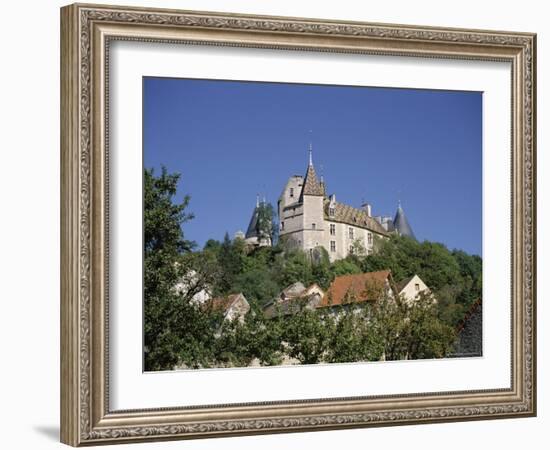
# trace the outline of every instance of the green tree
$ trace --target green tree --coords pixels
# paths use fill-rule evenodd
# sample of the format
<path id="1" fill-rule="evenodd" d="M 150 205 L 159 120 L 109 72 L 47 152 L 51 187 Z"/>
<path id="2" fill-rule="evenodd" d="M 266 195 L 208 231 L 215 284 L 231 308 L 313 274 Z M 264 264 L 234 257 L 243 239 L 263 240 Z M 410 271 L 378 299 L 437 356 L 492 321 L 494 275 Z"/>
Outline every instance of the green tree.
<path id="1" fill-rule="evenodd" d="M 482 297 L 482 259 L 477 255 L 469 255 L 463 251 L 459 250 L 453 250 L 452 254 L 458 264 L 462 280 L 463 287 L 461 291 L 457 296 L 457 301 L 467 309 L 470 305 L 480 298 Z"/>
<path id="2" fill-rule="evenodd" d="M 298 305 L 297 311 L 293 314 L 284 317 L 284 325 L 282 331 L 281 338 L 284 343 L 285 353 L 291 358 L 295 358 L 302 364 L 314 364 L 324 361 L 327 355 L 333 333 L 332 320 L 327 316 L 321 312 L 307 307 L 307 299 L 295 300 Z"/>
<path id="3" fill-rule="evenodd" d="M 442 244 L 425 241 L 420 243 L 406 237 L 393 236 L 389 239 L 379 242 L 377 252 L 364 258 L 361 263 L 362 271 L 366 272 L 387 269 L 392 271 L 393 278 L 397 281 L 418 274 L 426 283 L 439 301 L 437 306 L 439 318 L 449 325 L 454 326 L 462 319 L 465 312 L 470 305 L 482 295 L 482 261 L 480 257 L 475 255 L 469 255 L 462 251 L 455 250 L 451 252 Z"/>
<path id="4" fill-rule="evenodd" d="M 334 278 L 334 274 L 331 270 L 331 265 L 328 253 L 323 247 L 318 247 L 312 250 L 312 281 L 318 284 L 324 290 L 328 289 L 330 285 Z"/>
<path id="5" fill-rule="evenodd" d="M 395 299 L 384 293 L 372 307 L 370 320 L 373 331 L 378 338 L 378 344 L 382 346 L 384 359 L 389 360 L 395 360 L 404 359 L 406 355 L 407 343 L 407 308 L 405 303 L 399 298 Z"/>
<path id="6" fill-rule="evenodd" d="M 371 323 L 368 305 L 351 305 L 341 309 L 337 319 L 333 319 L 331 338 L 326 361 L 339 363 L 363 361 L 379 361 L 383 355 L 384 347 L 375 327 Z"/>
<path id="7" fill-rule="evenodd" d="M 277 237 L 277 233 L 278 227 L 274 219 L 274 209 L 272 205 L 264 201 L 259 204 L 258 209 L 258 214 L 257 229 L 258 237 L 260 241 L 269 239 L 272 243 L 276 241 Z"/>
<path id="8" fill-rule="evenodd" d="M 421 292 L 417 300 L 408 305 L 406 338 L 407 346 L 406 354 L 408 359 L 442 358 L 446 356 L 451 352 L 456 336 L 454 329 L 442 321 L 438 317 L 438 309 L 431 296 Z"/>
<path id="9" fill-rule="evenodd" d="M 212 263 L 207 259 L 200 259 L 190 252 L 195 244 L 185 239 L 181 225 L 193 218 L 192 214 L 186 212 L 190 198 L 185 195 L 181 203 L 175 203 L 173 198 L 176 194 L 179 175 L 169 174 L 164 167 L 159 176 L 155 176 L 152 169 L 144 171 L 144 357 L 146 370 L 171 369 L 180 364 L 195 367 L 208 365 L 212 355 L 210 349 L 213 342 L 212 328 L 217 317 L 203 314 L 195 303 L 191 302 L 193 295 L 206 287 L 207 283 L 215 274 L 212 270 Z M 185 276 L 187 280 L 178 288 Z M 194 272 L 190 275 L 191 266 Z"/>
<path id="10" fill-rule="evenodd" d="M 356 257 L 359 260 L 367 255 L 367 250 L 364 244 L 364 243 L 363 239 L 357 238 L 352 241 L 352 242 L 350 250 L 352 256 Z"/>
<path id="11" fill-rule="evenodd" d="M 456 336 L 453 328 L 439 319 L 437 304 L 431 295 L 422 293 L 414 302 L 407 302 L 402 296 L 394 297 L 387 294 L 381 297 L 372 308 L 372 324 L 384 348 L 384 355 L 386 360 L 435 358 L 445 357 L 451 351 Z"/>
<path id="12" fill-rule="evenodd" d="M 357 274 L 362 273 L 361 267 L 354 261 L 349 258 L 338 260 L 332 264 L 330 270 L 334 278 L 335 277 L 350 274 Z"/>
<path id="13" fill-rule="evenodd" d="M 254 362 L 264 365 L 276 365 L 281 363 L 283 356 L 283 350 L 281 340 L 281 329 L 279 320 L 267 320 L 258 306 L 252 305 L 251 311 L 245 316 L 244 320 L 225 321 L 222 325 L 216 344 L 217 359 L 218 363 L 228 367 L 240 367 L 249 365 Z"/>
<path id="14" fill-rule="evenodd" d="M 262 306 L 277 296 L 280 291 L 280 287 L 273 278 L 272 274 L 268 267 L 263 265 L 258 264 L 258 265 L 236 276 L 233 290 L 236 292 L 242 292 L 249 302 L 253 302 Z"/>
<path id="15" fill-rule="evenodd" d="M 232 292 L 236 278 L 242 271 L 245 263 L 246 255 L 245 243 L 241 239 L 233 241 L 229 238 L 228 232 L 226 232 L 218 253 L 218 261 L 220 268 L 220 276 L 214 288 L 215 295 L 226 295 Z"/>
<path id="16" fill-rule="evenodd" d="M 286 287 L 296 282 L 301 282 L 306 286 L 310 284 L 313 280 L 311 259 L 301 250 L 295 250 L 291 251 L 288 251 L 280 255 L 275 264 L 274 272 L 276 275 L 278 283 L 281 286 Z"/>

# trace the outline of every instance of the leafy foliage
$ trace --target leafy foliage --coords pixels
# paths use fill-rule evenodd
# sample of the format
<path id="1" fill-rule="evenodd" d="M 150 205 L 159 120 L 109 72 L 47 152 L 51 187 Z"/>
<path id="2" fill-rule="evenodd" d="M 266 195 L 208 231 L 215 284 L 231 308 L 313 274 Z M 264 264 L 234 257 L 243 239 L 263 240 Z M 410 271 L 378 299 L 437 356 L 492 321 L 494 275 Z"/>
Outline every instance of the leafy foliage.
<path id="1" fill-rule="evenodd" d="M 378 243 L 379 248 L 377 252 L 363 259 L 361 270 L 366 272 L 379 270 L 390 269 L 395 280 L 399 280 L 417 274 L 430 288 L 438 300 L 438 317 L 450 326 L 455 326 L 460 320 L 471 305 L 482 296 L 482 259 L 476 255 L 470 255 L 458 250 L 450 251 L 442 244 L 425 241 L 420 243 L 406 237 L 393 236 L 389 239 Z"/>
<path id="2" fill-rule="evenodd" d="M 398 236 L 375 241 L 376 253 L 367 255 L 359 241 L 349 257 L 331 263 L 325 248 L 317 248 L 307 253 L 286 247 L 283 241 L 271 247 L 252 248 L 242 238 L 231 239 L 227 232 L 222 241 L 210 239 L 200 251 L 191 240 L 186 240 L 182 228 L 194 215 L 188 211 L 190 197 L 185 195 L 179 203 L 175 201 L 179 176 L 163 170 L 157 177 L 150 169 L 144 174 L 144 354 L 146 370 L 159 370 L 177 367 L 231 367 L 253 365 L 274 365 L 286 361 L 302 363 L 367 361 L 445 357 L 450 351 L 455 338 L 454 329 L 470 305 L 482 295 L 482 259 L 459 250 L 449 251 L 443 244 L 416 241 Z M 357 303 L 352 292 L 339 307 L 316 309 L 302 299 L 293 314 L 281 313 L 270 319 L 263 314 L 263 307 L 274 300 L 284 288 L 296 282 L 309 286 L 314 282 L 326 291 L 336 276 L 389 269 L 396 281 L 418 274 L 430 288 L 437 301 L 430 295 L 423 295 L 412 304 L 399 297 L 395 298 L 380 289 L 377 302 Z M 252 310 L 241 320 L 224 320 L 221 312 L 198 300 L 204 292 L 218 297 L 242 292 L 250 304 Z M 259 224 L 262 233 L 276 241 L 276 228 L 273 224 L 273 208 L 264 202 Z"/>
<path id="3" fill-rule="evenodd" d="M 173 367 L 183 360 L 192 368 L 207 364 L 212 338 L 211 330 L 217 318 L 213 316 L 205 316 L 191 300 L 204 284 L 209 283 L 216 274 L 207 258 L 201 258 L 199 265 L 195 255 L 190 252 L 195 244 L 185 239 L 180 225 L 193 218 L 192 214 L 184 212 L 190 202 L 187 195 L 180 204 L 173 204 L 172 199 L 176 192 L 179 175 L 169 175 L 163 167 L 161 175 L 155 178 L 152 170 L 146 170 L 144 176 L 144 338 L 145 370 L 156 370 Z M 184 294 L 176 288 L 183 275 L 189 273 L 189 267 L 193 267 L 195 276 Z"/>

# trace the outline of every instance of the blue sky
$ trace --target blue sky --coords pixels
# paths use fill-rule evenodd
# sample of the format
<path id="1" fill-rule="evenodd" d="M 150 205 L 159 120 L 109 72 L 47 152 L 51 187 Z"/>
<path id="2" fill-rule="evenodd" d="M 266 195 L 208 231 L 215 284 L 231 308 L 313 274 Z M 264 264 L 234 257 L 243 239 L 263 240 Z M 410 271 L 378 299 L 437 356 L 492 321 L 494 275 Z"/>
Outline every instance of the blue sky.
<path id="1" fill-rule="evenodd" d="M 328 193 L 335 193 L 338 201 L 359 207 L 364 199 L 372 204 L 374 215 L 394 215 L 399 200 L 418 239 L 442 242 L 451 249 L 456 248 L 481 255 L 482 215 L 482 93 L 473 92 L 402 89 L 157 78 L 148 78 L 143 81 L 144 107 L 144 165 L 158 172 L 163 164 L 171 172 L 181 173 L 178 196 L 191 195 L 189 209 L 196 217 L 184 225 L 185 238 L 194 240 L 201 246 L 210 238 L 221 240 L 227 230 L 231 236 L 238 230 L 246 231 L 258 193 L 275 206 L 288 177 L 295 174 L 306 174 L 310 136 L 313 144 L 313 160 L 318 174 L 323 173 Z"/>

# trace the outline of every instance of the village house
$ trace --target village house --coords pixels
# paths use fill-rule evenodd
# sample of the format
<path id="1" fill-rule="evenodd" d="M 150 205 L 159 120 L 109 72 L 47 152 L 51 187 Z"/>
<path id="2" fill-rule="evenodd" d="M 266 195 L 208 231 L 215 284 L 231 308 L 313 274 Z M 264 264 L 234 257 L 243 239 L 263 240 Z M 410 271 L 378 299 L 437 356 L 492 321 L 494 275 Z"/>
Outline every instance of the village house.
<path id="1" fill-rule="evenodd" d="M 393 299 L 394 295 L 394 285 L 390 269 L 380 271 L 357 274 L 351 274 L 339 276 L 334 279 L 317 308 L 325 308 L 346 307 L 353 304 L 358 304 L 366 302 L 375 302 L 386 295 Z"/>
<path id="2" fill-rule="evenodd" d="M 280 293 L 279 297 L 271 301 L 264 306 L 264 313 L 266 317 L 271 318 L 277 315 L 289 315 L 297 312 L 302 305 L 300 302 L 305 302 L 304 307 L 314 310 L 321 301 L 324 295 L 324 291 L 315 283 L 306 288 L 301 282 L 296 282 L 286 288 Z"/>
<path id="3" fill-rule="evenodd" d="M 429 288 L 417 274 L 407 278 L 398 283 L 394 283 L 390 269 L 372 272 L 343 275 L 335 278 L 325 293 L 317 284 L 313 284 L 307 288 L 300 282 L 294 283 L 283 290 L 278 298 L 268 303 L 264 308 L 264 314 L 269 318 L 281 315 L 287 315 L 296 313 L 303 306 L 310 309 L 341 308 L 345 309 L 354 304 L 363 304 L 367 302 L 375 302 L 386 296 L 393 298 L 399 296 L 409 303 L 417 299 L 421 293 L 430 293 Z"/>
<path id="4" fill-rule="evenodd" d="M 395 292 L 403 298 L 408 302 L 415 300 L 422 294 L 429 295 L 433 296 L 429 288 L 419 276 L 416 274 L 401 281 L 395 285 Z"/>
<path id="5" fill-rule="evenodd" d="M 237 320 L 242 323 L 244 320 L 246 315 L 250 310 L 250 305 L 242 293 L 233 294 L 223 297 L 214 298 L 204 303 L 205 307 L 210 307 L 212 311 L 219 312 L 223 315 L 224 320 L 232 321 Z"/>

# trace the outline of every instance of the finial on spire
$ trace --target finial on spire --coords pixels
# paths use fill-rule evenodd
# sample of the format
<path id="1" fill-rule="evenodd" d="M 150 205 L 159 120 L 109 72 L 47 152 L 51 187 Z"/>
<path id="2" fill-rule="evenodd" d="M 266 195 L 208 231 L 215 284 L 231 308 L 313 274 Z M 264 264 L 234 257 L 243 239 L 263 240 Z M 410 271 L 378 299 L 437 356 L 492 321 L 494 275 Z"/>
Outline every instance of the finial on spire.
<path id="1" fill-rule="evenodd" d="M 311 134 L 312 136 L 312 130 L 309 130 L 310 135 L 309 146 L 309 165 L 311 166 L 313 165 L 312 158 L 312 139 Z"/>
<path id="2" fill-rule="evenodd" d="M 323 183 L 324 183 L 324 181 L 323 166 L 321 163 L 320 168 L 320 182 Z"/>
<path id="3" fill-rule="evenodd" d="M 256 202 L 256 206 L 258 209 L 259 205 L 259 193 L 257 195 Z"/>

